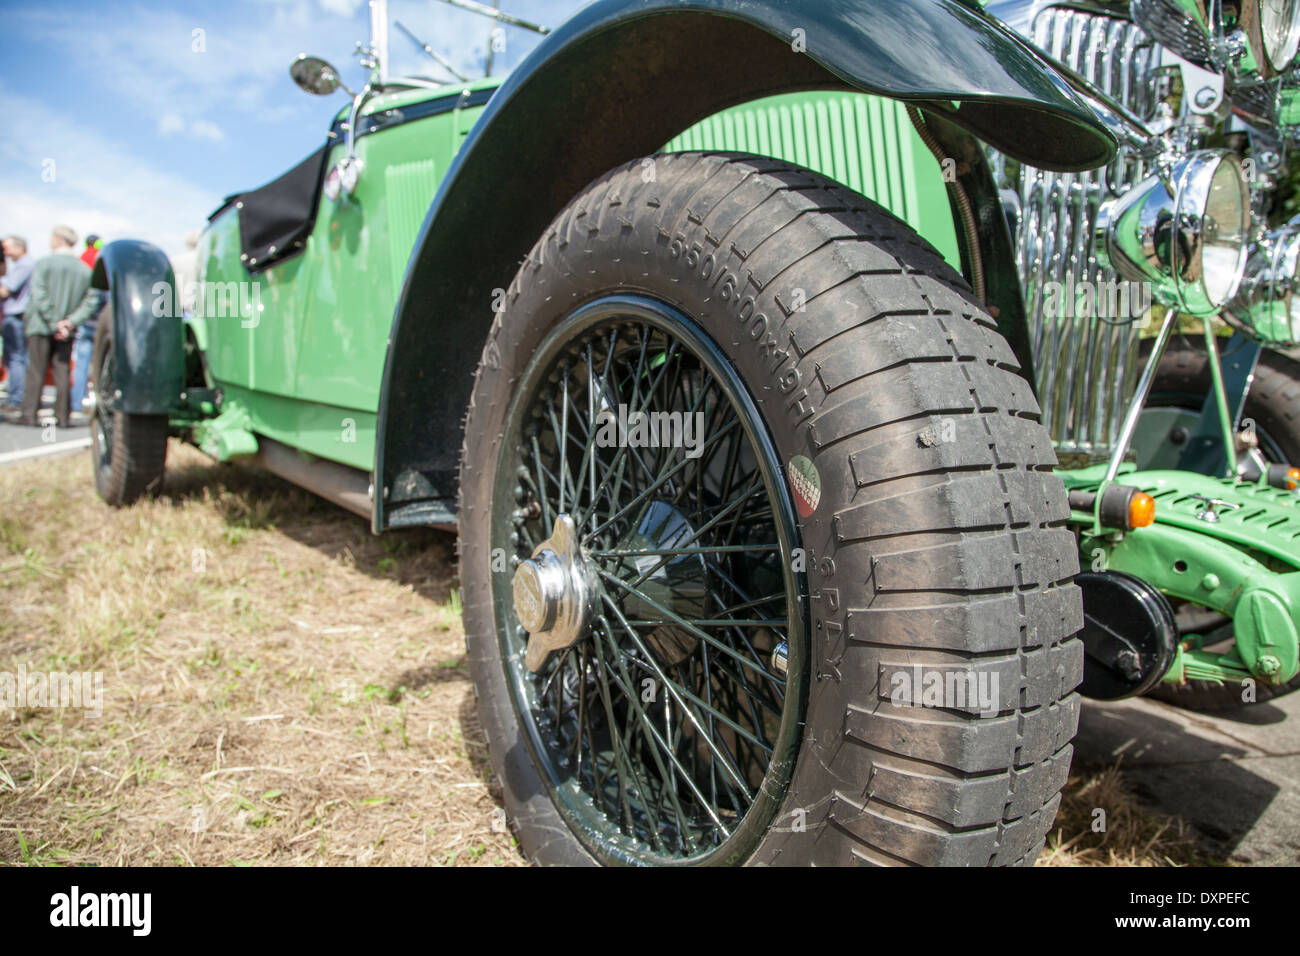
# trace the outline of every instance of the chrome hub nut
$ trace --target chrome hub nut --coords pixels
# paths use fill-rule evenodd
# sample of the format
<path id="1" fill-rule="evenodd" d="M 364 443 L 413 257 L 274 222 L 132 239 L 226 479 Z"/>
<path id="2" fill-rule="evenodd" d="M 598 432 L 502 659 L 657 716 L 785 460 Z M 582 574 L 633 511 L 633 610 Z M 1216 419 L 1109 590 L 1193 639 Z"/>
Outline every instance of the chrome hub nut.
<path id="1" fill-rule="evenodd" d="M 531 558 L 521 563 L 515 571 L 512 585 L 514 610 L 519 623 L 529 633 L 525 662 L 529 671 L 538 672 L 551 652 L 571 647 L 586 634 L 597 589 L 595 575 L 581 550 L 573 520 L 567 515 L 559 515 L 556 520 L 551 537 L 536 548 Z"/>
<path id="2" fill-rule="evenodd" d="M 557 619 L 560 603 L 564 600 L 567 583 L 563 560 L 553 551 L 546 549 L 518 566 L 513 581 L 513 597 L 515 610 L 520 623 L 531 635 L 550 630 Z"/>

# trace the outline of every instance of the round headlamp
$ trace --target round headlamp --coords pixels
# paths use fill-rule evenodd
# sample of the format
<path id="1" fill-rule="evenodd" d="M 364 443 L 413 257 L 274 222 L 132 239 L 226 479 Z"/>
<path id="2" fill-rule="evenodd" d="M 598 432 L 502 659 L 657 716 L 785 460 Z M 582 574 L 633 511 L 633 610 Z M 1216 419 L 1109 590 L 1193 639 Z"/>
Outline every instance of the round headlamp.
<path id="1" fill-rule="evenodd" d="M 1266 75 L 1281 73 L 1291 66 L 1300 50 L 1300 0 L 1250 0 L 1243 6 L 1242 19 L 1248 24 L 1247 35 L 1251 41 L 1252 51 L 1258 64 Z M 1250 16 L 1252 6 L 1256 8 Z"/>
<path id="2" fill-rule="evenodd" d="M 1245 277 L 1235 298 L 1223 311 L 1223 316 L 1230 324 L 1266 345 L 1290 348 L 1300 343 L 1300 221 L 1294 220 L 1286 225 L 1269 233 L 1254 247 L 1248 261 Z"/>
<path id="3" fill-rule="evenodd" d="M 1124 195 L 1103 204 L 1098 215 L 1094 247 L 1099 261 L 1132 281 L 1151 283 L 1153 299 L 1186 314 L 1197 316 L 1214 314 L 1235 295 L 1245 269 L 1250 218 L 1248 187 L 1236 154 L 1222 150 L 1204 150 L 1187 156 L 1168 169 L 1145 179 Z"/>

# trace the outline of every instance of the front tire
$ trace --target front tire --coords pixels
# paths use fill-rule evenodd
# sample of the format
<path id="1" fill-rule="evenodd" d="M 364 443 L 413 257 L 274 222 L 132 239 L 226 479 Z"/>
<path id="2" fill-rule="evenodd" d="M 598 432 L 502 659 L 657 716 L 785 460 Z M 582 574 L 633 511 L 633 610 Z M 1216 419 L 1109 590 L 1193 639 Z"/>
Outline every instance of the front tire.
<path id="1" fill-rule="evenodd" d="M 515 277 L 483 351 L 467 418 L 460 481 L 460 559 L 469 657 L 492 761 L 523 851 L 537 863 L 1025 864 L 1033 861 L 1053 820 L 1070 762 L 1083 660 L 1076 549 L 1053 450 L 1010 349 L 960 277 L 906 225 L 872 203 L 816 174 L 771 159 L 692 153 L 656 157 L 649 182 L 639 161 L 609 173 L 575 198 L 540 239 Z M 550 655 L 536 676 L 526 667 L 527 635 L 514 581 L 561 511 L 577 514 L 577 563 L 601 584 L 593 617 L 577 642 Z M 709 408 L 708 451 L 696 463 L 662 450 L 644 452 L 645 486 L 673 471 L 681 477 L 650 494 L 633 482 L 623 498 L 607 499 L 602 482 L 636 456 L 626 447 L 583 450 L 602 410 L 631 397 L 658 411 Z M 708 523 L 729 506 L 722 478 L 737 459 L 751 461 L 755 498 L 726 537 Z M 688 565 L 656 600 L 636 593 L 668 550 Z M 972 693 L 906 700 L 912 678 Z M 663 689 L 650 705 L 636 699 L 644 678 Z M 731 677 L 704 676 L 709 659 L 735 668 Z M 646 528 L 677 527 L 667 539 Z"/>
<path id="2" fill-rule="evenodd" d="M 146 494 L 156 494 L 161 487 L 165 466 L 169 425 L 167 416 L 131 414 L 115 409 L 113 326 L 111 309 L 105 309 L 96 331 L 92 361 L 95 401 L 90 418 L 92 461 L 97 492 L 107 504 L 117 507 L 131 504 Z"/>

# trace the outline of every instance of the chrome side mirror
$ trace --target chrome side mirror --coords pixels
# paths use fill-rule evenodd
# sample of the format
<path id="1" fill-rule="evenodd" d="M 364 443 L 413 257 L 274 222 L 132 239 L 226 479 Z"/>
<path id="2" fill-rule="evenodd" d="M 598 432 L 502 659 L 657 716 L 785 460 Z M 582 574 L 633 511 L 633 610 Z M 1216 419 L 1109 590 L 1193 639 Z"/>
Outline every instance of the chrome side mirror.
<path id="1" fill-rule="evenodd" d="M 315 95 L 330 95 L 342 87 L 346 90 L 337 71 L 331 64 L 320 58 L 300 54 L 290 66 L 290 74 L 295 83 L 305 92 Z"/>
<path id="2" fill-rule="evenodd" d="M 335 202 L 344 192 L 350 197 L 355 191 L 364 165 L 356 152 L 356 130 L 362 107 L 374 91 L 369 83 L 357 94 L 344 84 L 333 66 L 323 59 L 300 54 L 290 66 L 291 77 L 300 88 L 313 95 L 329 95 L 341 88 L 353 99 L 346 124 L 346 148 L 344 158 L 330 170 L 323 185 L 324 196 Z"/>

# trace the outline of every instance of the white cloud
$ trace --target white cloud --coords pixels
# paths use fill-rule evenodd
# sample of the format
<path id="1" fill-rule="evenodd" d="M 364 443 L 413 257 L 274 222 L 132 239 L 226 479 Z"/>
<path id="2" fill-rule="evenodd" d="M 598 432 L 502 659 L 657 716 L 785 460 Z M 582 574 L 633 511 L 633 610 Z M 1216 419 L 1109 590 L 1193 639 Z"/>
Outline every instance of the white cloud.
<path id="1" fill-rule="evenodd" d="M 224 133 L 218 125 L 206 120 L 195 120 L 190 125 L 190 134 L 196 138 L 219 142 L 225 139 Z"/>
<path id="2" fill-rule="evenodd" d="M 266 107 L 277 105 L 295 95 L 286 71 L 300 43 L 313 48 L 317 41 L 333 40 L 333 46 L 352 48 L 347 28 L 331 17 L 323 18 L 318 7 L 302 0 L 271 5 L 269 16 L 252 25 L 237 17 L 227 21 L 183 11 L 137 5 L 132 9 L 91 9 L 74 19 L 35 5 L 5 12 L 15 21 L 5 25 L 14 34 L 61 49 L 76 50 L 77 69 L 95 77 L 125 102 L 146 115 L 210 116 L 222 110 L 238 110 L 257 117 Z M 202 31 L 201 49 L 195 49 L 194 31 Z"/>
<path id="3" fill-rule="evenodd" d="M 5 103 L 11 136 L 0 137 L 0 230 L 27 236 L 34 250 L 44 252 L 51 227 L 65 222 L 82 235 L 93 231 L 108 240 L 116 238 L 141 238 L 157 244 L 171 255 L 183 251 L 186 231 L 203 226 L 207 214 L 218 204 L 220 197 L 173 173 L 167 172 L 44 102 L 0 86 L 0 101 Z"/>
<path id="4" fill-rule="evenodd" d="M 184 135 L 192 139 L 216 142 L 224 141 L 225 135 L 221 127 L 212 121 L 200 119 L 187 122 L 183 117 L 174 112 L 168 112 L 161 116 L 158 123 L 158 134 L 163 137 L 175 135 Z"/>
<path id="5" fill-rule="evenodd" d="M 169 112 L 164 114 L 159 120 L 158 125 L 158 133 L 162 136 L 166 136 L 182 132 L 185 128 L 185 122 L 183 118 L 174 112 Z"/>
<path id="6" fill-rule="evenodd" d="M 350 18 L 355 12 L 360 5 L 361 0 L 320 0 L 320 6 L 325 11 L 336 15 Z"/>

